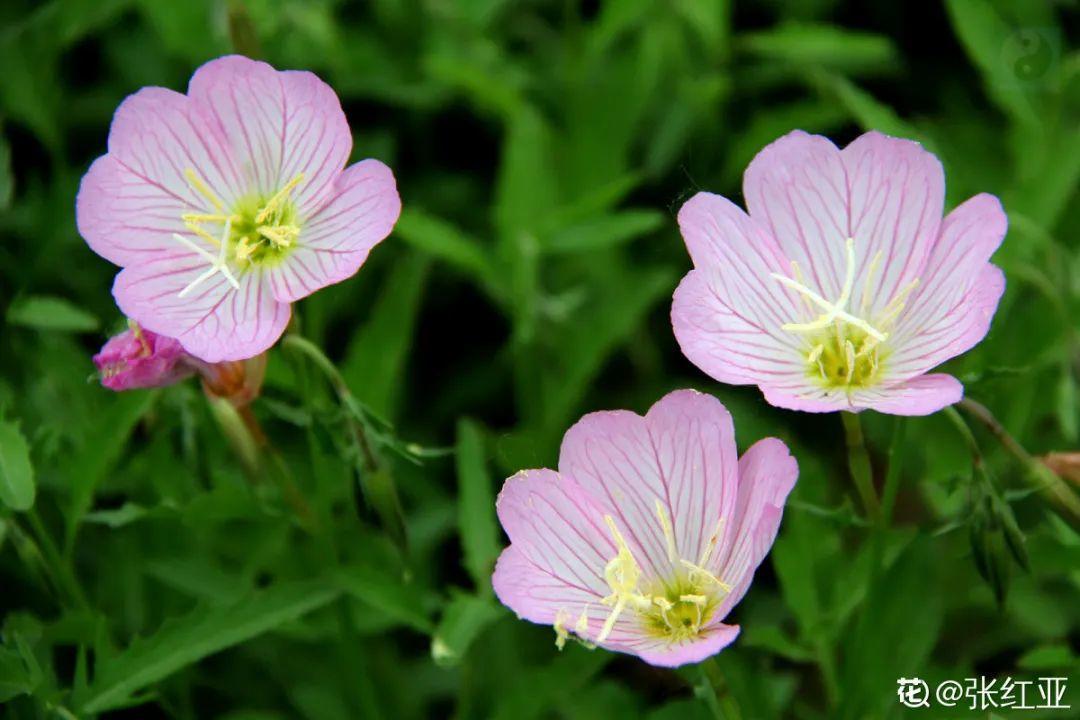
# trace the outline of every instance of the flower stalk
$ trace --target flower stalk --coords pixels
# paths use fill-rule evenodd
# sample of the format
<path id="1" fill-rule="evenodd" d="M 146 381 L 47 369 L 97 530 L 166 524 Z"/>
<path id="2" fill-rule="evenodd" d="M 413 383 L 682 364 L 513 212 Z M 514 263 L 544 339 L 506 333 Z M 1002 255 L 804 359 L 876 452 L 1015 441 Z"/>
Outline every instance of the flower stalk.
<path id="1" fill-rule="evenodd" d="M 841 412 L 848 451 L 849 470 L 861 502 L 867 515 L 876 525 L 882 521 L 881 503 L 873 483 L 872 467 L 859 417 L 856 413 Z"/>
<path id="2" fill-rule="evenodd" d="M 1065 482 L 1043 463 L 1029 453 L 1005 428 L 987 407 L 969 397 L 959 401 L 958 406 L 987 429 L 990 433 L 1024 468 L 1023 478 L 1049 501 L 1052 508 L 1075 529 L 1080 529 L 1080 497 Z"/>

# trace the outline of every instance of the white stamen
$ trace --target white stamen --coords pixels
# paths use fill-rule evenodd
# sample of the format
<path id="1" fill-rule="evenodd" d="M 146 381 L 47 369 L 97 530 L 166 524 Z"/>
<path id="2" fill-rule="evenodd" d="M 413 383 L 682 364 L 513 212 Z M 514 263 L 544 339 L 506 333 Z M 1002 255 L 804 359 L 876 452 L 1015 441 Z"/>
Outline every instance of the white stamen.
<path id="1" fill-rule="evenodd" d="M 179 292 L 178 297 L 183 297 L 219 271 L 234 289 L 239 289 L 239 284 L 229 268 L 226 259 L 226 249 L 231 230 L 231 217 L 226 219 L 222 238 L 219 244 L 219 251 L 216 257 L 202 247 L 185 237 L 174 233 L 173 237 L 211 263 L 209 269 L 200 275 Z"/>

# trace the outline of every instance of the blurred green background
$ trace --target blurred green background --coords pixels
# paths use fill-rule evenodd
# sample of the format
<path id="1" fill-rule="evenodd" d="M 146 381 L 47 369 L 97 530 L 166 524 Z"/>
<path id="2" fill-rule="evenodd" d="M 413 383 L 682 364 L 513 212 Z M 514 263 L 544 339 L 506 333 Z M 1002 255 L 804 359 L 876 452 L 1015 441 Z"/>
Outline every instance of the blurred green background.
<path id="1" fill-rule="evenodd" d="M 840 419 L 776 411 L 754 389 L 717 386 L 680 356 L 668 320 L 671 292 L 690 265 L 673 218 L 682 201 L 703 188 L 740 200 L 741 171 L 762 146 L 793 127 L 826 134 L 842 145 L 868 128 L 923 141 L 946 165 L 949 207 L 982 190 L 1000 195 L 1010 216 L 1010 233 L 996 257 L 1009 285 L 987 341 L 948 366 L 1032 454 L 1078 448 L 1078 422 L 1080 55 L 1070 44 L 1078 3 L 1068 0 L 790 1 L 300 0 L 5 0 L 0 6 L 0 696 L 5 718 L 225 718 L 235 720 L 382 718 L 708 718 L 710 690 L 699 667 L 663 672 L 630 658 L 573 646 L 557 653 L 551 629 L 522 623 L 494 601 L 488 577 L 503 538 L 492 505 L 503 478 L 520 468 L 554 466 L 562 432 L 584 412 L 617 407 L 643 411 L 667 390 L 690 386 L 718 395 L 735 415 L 740 447 L 774 434 L 791 444 L 803 470 L 773 551 L 732 619 L 744 632 L 718 661 L 743 718 L 901 718 L 896 678 L 1069 677 L 1072 712 L 997 711 L 999 717 L 1075 717 L 1080 700 L 1080 536 L 1031 485 L 1040 478 L 975 424 L 988 472 L 976 473 L 962 434 L 943 416 L 904 420 L 864 413 L 878 483 L 897 491 L 889 530 L 872 531 L 851 498 Z M 104 149 L 111 114 L 123 97 L 148 84 L 181 90 L 199 63 L 238 50 L 284 68 L 313 69 L 338 91 L 355 135 L 354 159 L 377 157 L 393 167 L 406 210 L 397 227 L 356 277 L 299 303 L 296 329 L 335 360 L 352 394 L 339 397 L 295 346 L 272 350 L 264 396 L 252 406 L 277 452 L 252 471 L 233 451 L 224 425 L 193 380 L 168 389 L 114 394 L 97 385 L 89 357 L 122 322 L 108 292 L 116 269 L 89 251 L 74 229 L 74 197 L 81 174 Z M 366 425 L 380 469 L 374 472 L 352 432 Z M 970 716 L 934 707 L 918 718 Z M 310 516 L 297 518 L 298 494 Z"/>

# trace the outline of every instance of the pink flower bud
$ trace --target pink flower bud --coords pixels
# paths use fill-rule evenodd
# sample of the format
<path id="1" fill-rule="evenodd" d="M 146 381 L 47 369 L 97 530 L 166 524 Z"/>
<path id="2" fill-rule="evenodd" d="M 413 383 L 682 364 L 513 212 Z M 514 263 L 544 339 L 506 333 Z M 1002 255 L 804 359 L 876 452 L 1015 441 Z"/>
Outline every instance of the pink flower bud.
<path id="1" fill-rule="evenodd" d="M 108 388 L 116 391 L 167 386 L 193 375 L 194 368 L 187 363 L 187 355 L 176 340 L 147 331 L 132 323 L 130 329 L 110 338 L 99 353 L 93 357 L 103 385 Z"/>

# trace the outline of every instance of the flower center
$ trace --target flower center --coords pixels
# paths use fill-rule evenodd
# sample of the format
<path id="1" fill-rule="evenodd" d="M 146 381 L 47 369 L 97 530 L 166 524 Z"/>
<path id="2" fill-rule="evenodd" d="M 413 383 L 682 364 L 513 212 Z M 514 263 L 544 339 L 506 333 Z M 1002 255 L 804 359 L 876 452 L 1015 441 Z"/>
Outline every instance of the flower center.
<path id="1" fill-rule="evenodd" d="M 647 633 L 671 642 L 695 639 L 708 624 L 715 610 L 731 588 L 705 569 L 718 541 L 723 524 L 721 519 L 697 563 L 680 558 L 677 553 L 673 528 L 663 504 L 655 500 L 656 511 L 666 542 L 672 573 L 666 578 L 658 579 L 646 590 L 640 589 L 641 570 L 624 538 L 610 515 L 605 515 L 604 519 L 616 544 L 618 554 L 605 565 L 604 576 L 612 592 L 598 601 L 611 609 L 595 642 L 600 643 L 608 638 L 620 616 L 628 610 L 638 617 Z M 561 610 L 555 619 L 556 644 L 561 648 L 569 635 L 566 624 L 572 615 Z M 573 632 L 583 639 L 588 629 L 588 605 L 582 610 Z"/>
<path id="2" fill-rule="evenodd" d="M 305 178 L 301 172 L 270 197 L 254 195 L 239 200 L 229 213 L 224 204 L 195 171 L 189 168 L 184 173 L 191 188 L 208 201 L 213 208 L 208 213 L 183 213 L 182 218 L 189 233 L 210 244 L 217 252 L 213 253 L 187 237 L 174 233 L 175 239 L 207 260 L 210 266 L 178 294 L 183 297 L 213 275 L 221 273 L 234 289 L 240 288 L 233 269 L 240 273 L 252 268 L 271 265 L 279 261 L 293 249 L 300 233 L 300 226 L 295 205 L 291 199 L 291 193 Z M 214 233 L 218 228 L 220 235 Z"/>
<path id="3" fill-rule="evenodd" d="M 804 323 L 784 323 L 780 329 L 801 335 L 805 341 L 803 350 L 808 374 L 828 389 L 854 389 L 872 386 L 881 378 L 888 334 L 887 330 L 893 324 L 905 306 L 906 298 L 919 282 L 917 278 L 901 290 L 872 322 L 868 320 L 873 278 L 881 259 L 880 250 L 872 259 L 865 278 L 860 312 L 858 316 L 848 310 L 855 279 L 854 239 L 848 238 L 845 244 L 846 266 L 844 283 L 836 302 L 829 302 L 804 284 L 798 264 L 792 261 L 793 278 L 772 272 L 771 277 L 800 294 L 809 311 L 820 310 L 815 319 Z"/>

